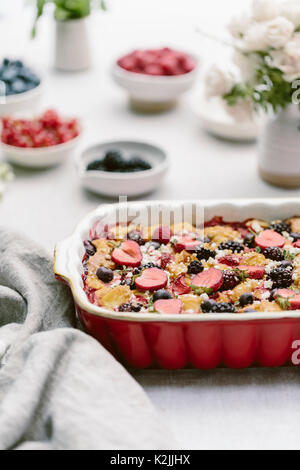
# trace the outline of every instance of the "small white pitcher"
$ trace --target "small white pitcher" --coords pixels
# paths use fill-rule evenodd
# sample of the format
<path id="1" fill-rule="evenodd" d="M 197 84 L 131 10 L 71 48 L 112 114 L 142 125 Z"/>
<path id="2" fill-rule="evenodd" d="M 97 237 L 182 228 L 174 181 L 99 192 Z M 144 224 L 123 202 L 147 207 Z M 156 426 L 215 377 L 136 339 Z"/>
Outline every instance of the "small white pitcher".
<path id="1" fill-rule="evenodd" d="M 259 172 L 262 178 L 270 183 L 278 186 L 294 188 L 300 187 L 300 113 L 298 105 L 292 103 L 286 109 L 267 119 L 259 140 Z"/>
<path id="2" fill-rule="evenodd" d="M 87 69 L 91 66 L 91 56 L 87 17 L 79 19 L 62 21 L 56 20 L 56 34 L 55 57 L 55 67 L 64 71 L 79 71 Z"/>

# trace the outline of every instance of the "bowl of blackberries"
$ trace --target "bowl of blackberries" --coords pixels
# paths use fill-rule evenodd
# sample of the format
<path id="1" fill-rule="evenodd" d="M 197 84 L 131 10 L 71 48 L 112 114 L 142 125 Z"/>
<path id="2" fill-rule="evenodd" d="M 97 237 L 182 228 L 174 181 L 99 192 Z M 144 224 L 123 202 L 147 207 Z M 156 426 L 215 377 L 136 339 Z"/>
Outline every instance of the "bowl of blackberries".
<path id="1" fill-rule="evenodd" d="M 38 105 L 42 91 L 42 79 L 35 71 L 21 60 L 12 60 L 5 57 L 0 64 L 0 116 L 4 116 L 27 108 L 33 109 Z"/>
<path id="2" fill-rule="evenodd" d="M 167 155 L 164 150 L 154 145 L 142 142 L 130 141 L 116 141 L 95 145 L 87 149 L 79 156 L 78 165 L 81 182 L 85 188 L 89 190 L 105 196 L 113 197 L 125 195 L 128 196 L 136 196 L 149 193 L 157 188 L 166 174 L 169 166 L 169 161 Z"/>

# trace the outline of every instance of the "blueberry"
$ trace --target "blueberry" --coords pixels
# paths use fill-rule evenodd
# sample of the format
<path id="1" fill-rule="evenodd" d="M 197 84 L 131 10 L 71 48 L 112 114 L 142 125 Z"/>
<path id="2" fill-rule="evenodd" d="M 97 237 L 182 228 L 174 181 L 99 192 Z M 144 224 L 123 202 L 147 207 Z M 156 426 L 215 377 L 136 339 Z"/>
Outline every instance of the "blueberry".
<path id="1" fill-rule="evenodd" d="M 217 304 L 216 301 L 212 300 L 205 300 L 201 305 L 201 309 L 203 313 L 207 313 L 212 312 L 213 309 L 216 305 Z"/>
<path id="2" fill-rule="evenodd" d="M 284 260 L 286 261 L 282 261 L 280 264 L 280 267 L 284 269 L 289 268 L 293 269 L 293 265 L 290 261 Z"/>
<path id="3" fill-rule="evenodd" d="M 300 233 L 296 232 L 292 232 L 290 235 L 293 239 L 294 242 L 300 239 Z"/>
<path id="4" fill-rule="evenodd" d="M 135 230 L 133 230 L 129 232 L 127 236 L 129 240 L 135 241 L 136 242 L 140 245 L 144 245 L 145 243 L 145 241 L 142 236 L 140 231 Z"/>
<path id="5" fill-rule="evenodd" d="M 243 241 L 244 245 L 250 248 L 253 248 L 255 244 L 254 242 L 255 238 L 254 234 L 249 233 L 249 234 L 246 235 Z"/>
<path id="6" fill-rule="evenodd" d="M 160 289 L 155 292 L 153 296 L 153 302 L 156 302 L 157 300 L 168 299 L 172 299 L 172 295 L 166 290 L 164 289 Z"/>
<path id="7" fill-rule="evenodd" d="M 6 82 L 13 82 L 18 76 L 18 71 L 16 67 L 7 67 L 2 74 L 2 80 Z"/>
<path id="8" fill-rule="evenodd" d="M 154 248 L 154 250 L 155 250 L 159 249 L 161 245 L 159 242 L 155 241 L 151 241 L 150 245 L 148 245 Z"/>
<path id="9" fill-rule="evenodd" d="M 112 270 L 103 266 L 99 268 L 98 267 L 97 274 L 96 272 L 98 278 L 103 282 L 106 283 L 108 283 L 112 281 L 114 277 L 114 274 Z"/>
<path id="10" fill-rule="evenodd" d="M 103 164 L 103 160 L 96 160 L 91 162 L 86 166 L 87 171 L 104 171 L 105 169 L 104 165 Z"/>
<path id="11" fill-rule="evenodd" d="M 103 162 L 103 164 L 107 171 L 121 171 L 124 166 L 124 161 L 122 155 L 119 151 L 114 150 L 110 150 L 106 152 Z"/>
<path id="12" fill-rule="evenodd" d="M 241 295 L 239 299 L 240 305 L 243 307 L 247 305 L 252 304 L 254 301 L 254 297 L 252 293 L 245 293 Z"/>
<path id="13" fill-rule="evenodd" d="M 151 169 L 152 167 L 148 162 L 141 158 L 136 156 L 134 156 L 130 158 L 131 159 L 127 162 L 126 167 L 132 171 L 142 171 Z"/>
<path id="14" fill-rule="evenodd" d="M 256 310 L 252 308 L 248 308 L 244 310 L 244 313 L 249 313 L 256 312 Z"/>
<path id="15" fill-rule="evenodd" d="M 84 245 L 86 252 L 86 254 L 89 256 L 93 256 L 96 252 L 96 248 L 90 240 L 86 240 L 84 241 Z"/>
<path id="16" fill-rule="evenodd" d="M 17 94 L 19 93 L 23 93 L 27 91 L 28 91 L 28 87 L 24 81 L 23 79 L 18 78 L 11 84 L 11 88 L 13 92 Z"/>

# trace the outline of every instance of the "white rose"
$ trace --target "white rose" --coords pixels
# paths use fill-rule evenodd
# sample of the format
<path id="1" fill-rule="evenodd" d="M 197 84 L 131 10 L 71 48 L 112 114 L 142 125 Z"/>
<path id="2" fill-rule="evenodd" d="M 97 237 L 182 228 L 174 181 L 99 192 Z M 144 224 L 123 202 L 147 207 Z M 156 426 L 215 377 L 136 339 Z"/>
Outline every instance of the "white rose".
<path id="1" fill-rule="evenodd" d="M 216 65 L 214 65 L 209 71 L 206 76 L 205 80 L 206 90 L 206 94 L 208 97 L 221 96 L 225 95 L 225 94 L 230 92 L 235 82 L 233 74 L 229 71 L 227 71 Z"/>
<path id="2" fill-rule="evenodd" d="M 265 24 L 259 23 L 253 23 L 248 30 L 241 41 L 239 45 L 242 50 L 247 51 L 260 51 L 266 49 L 268 45 L 266 37 L 266 28 Z"/>
<path id="3" fill-rule="evenodd" d="M 270 66 L 279 68 L 284 73 L 284 77 L 289 83 L 300 77 L 300 33 L 295 33 L 292 38 L 285 46 L 283 50 L 279 51 L 274 51 L 270 59 L 268 59 Z"/>
<path id="4" fill-rule="evenodd" d="M 231 35 L 235 38 L 240 38 L 244 36 L 244 35 L 248 29 L 251 23 L 251 18 L 247 15 L 242 15 L 237 17 L 233 17 L 228 25 L 228 29 Z"/>
<path id="5" fill-rule="evenodd" d="M 291 38 L 294 31 L 294 26 L 292 22 L 281 16 L 265 23 L 265 27 L 266 29 L 265 34 L 265 38 L 268 46 L 273 48 L 278 49 L 284 46 Z"/>
<path id="6" fill-rule="evenodd" d="M 255 21 L 266 21 L 270 20 L 274 18 L 280 14 L 280 11 L 278 3 L 276 0 L 253 0 L 252 7 L 253 17 Z"/>
<path id="7" fill-rule="evenodd" d="M 258 67 L 261 63 L 261 59 L 257 54 L 249 53 L 244 53 L 236 49 L 233 55 L 233 63 L 238 67 L 241 81 L 246 82 L 250 82 L 254 79 L 256 71 Z"/>
<path id="8" fill-rule="evenodd" d="M 300 26 L 300 4 L 299 0 L 289 0 L 285 2 L 284 2 L 282 6 L 281 7 L 281 15 L 283 16 L 293 23 L 295 27 L 296 27 Z"/>

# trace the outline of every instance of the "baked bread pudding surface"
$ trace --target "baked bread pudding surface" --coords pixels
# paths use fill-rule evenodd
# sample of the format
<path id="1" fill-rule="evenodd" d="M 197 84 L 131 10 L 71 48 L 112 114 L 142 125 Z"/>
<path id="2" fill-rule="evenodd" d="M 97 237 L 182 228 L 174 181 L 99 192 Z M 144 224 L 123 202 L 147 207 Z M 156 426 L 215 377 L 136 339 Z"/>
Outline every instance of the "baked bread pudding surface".
<path id="1" fill-rule="evenodd" d="M 91 239 L 84 242 L 85 254 L 83 259 L 84 273 L 83 277 L 84 289 L 91 303 L 118 312 L 130 312 L 166 314 L 200 314 L 223 313 L 241 314 L 249 312 L 273 312 L 285 310 L 295 310 L 300 308 L 300 217 L 294 217 L 284 221 L 280 220 L 270 221 L 251 219 L 244 222 L 227 223 L 219 216 L 205 223 L 204 228 L 197 228 L 187 223 L 164 226 L 141 227 L 130 224 L 126 225 L 103 226 L 101 230 L 91 230 Z"/>

